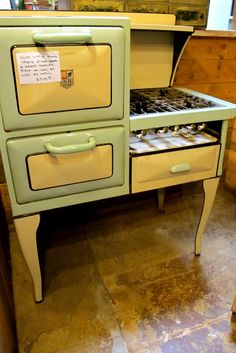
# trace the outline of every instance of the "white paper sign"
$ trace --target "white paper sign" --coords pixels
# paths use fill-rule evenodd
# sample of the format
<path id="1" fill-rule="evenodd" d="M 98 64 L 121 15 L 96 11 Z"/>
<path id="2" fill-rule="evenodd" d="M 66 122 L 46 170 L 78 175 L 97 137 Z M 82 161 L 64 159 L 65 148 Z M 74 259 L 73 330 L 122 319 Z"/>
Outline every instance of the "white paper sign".
<path id="1" fill-rule="evenodd" d="M 47 52 L 43 53 L 37 52 L 32 52 L 16 53 L 16 57 L 19 76 L 20 84 L 35 84 L 56 82 L 60 82 L 61 80 L 59 53 L 58 51 L 53 51 L 51 52 Z"/>

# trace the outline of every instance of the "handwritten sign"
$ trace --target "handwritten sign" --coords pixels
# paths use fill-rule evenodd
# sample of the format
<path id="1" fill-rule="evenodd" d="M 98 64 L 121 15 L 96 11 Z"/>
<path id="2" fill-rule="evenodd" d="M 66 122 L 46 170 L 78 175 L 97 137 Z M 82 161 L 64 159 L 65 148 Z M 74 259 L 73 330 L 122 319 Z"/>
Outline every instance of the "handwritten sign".
<path id="1" fill-rule="evenodd" d="M 16 53 L 16 58 L 19 76 L 20 84 L 37 84 L 44 83 L 59 82 L 61 81 L 60 64 L 59 51 L 53 51 L 51 52 L 40 53 L 38 52 L 32 52 Z"/>

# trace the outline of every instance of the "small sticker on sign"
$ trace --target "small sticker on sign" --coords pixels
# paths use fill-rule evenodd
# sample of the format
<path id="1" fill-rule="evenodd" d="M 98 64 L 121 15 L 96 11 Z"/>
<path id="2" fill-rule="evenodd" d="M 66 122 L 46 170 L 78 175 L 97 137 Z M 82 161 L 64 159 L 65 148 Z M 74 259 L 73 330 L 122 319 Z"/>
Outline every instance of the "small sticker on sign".
<path id="1" fill-rule="evenodd" d="M 35 84 L 57 82 L 61 81 L 60 63 L 59 52 L 57 51 L 52 52 L 46 52 L 42 53 L 38 52 L 32 52 L 16 53 L 16 57 L 17 65 L 19 76 L 20 84 L 24 85 L 25 84 Z"/>

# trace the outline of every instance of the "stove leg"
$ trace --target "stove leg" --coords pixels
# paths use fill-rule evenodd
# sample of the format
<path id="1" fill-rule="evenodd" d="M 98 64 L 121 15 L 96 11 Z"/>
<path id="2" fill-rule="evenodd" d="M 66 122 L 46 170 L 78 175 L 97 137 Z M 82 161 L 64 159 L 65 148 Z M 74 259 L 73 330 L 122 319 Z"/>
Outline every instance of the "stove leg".
<path id="1" fill-rule="evenodd" d="M 43 297 L 42 296 L 42 281 L 39 260 L 37 245 L 37 239 L 36 235 L 37 231 L 40 221 L 40 214 L 33 215 L 14 219 L 14 222 L 18 239 L 27 265 L 29 269 L 30 273 L 32 277 L 34 288 L 35 301 L 38 302 L 42 301 Z"/>
<path id="2" fill-rule="evenodd" d="M 216 194 L 216 193 L 220 178 L 218 177 L 216 178 L 215 178 L 203 180 L 203 187 L 205 195 L 204 199 L 204 203 L 201 216 L 196 235 L 195 240 L 195 255 L 200 255 L 201 249 L 201 242 L 204 230 L 210 214 L 214 201 Z"/>
<path id="3" fill-rule="evenodd" d="M 162 212 L 164 211 L 164 207 L 165 195 L 165 188 L 161 188 L 157 190 L 158 196 L 158 210 Z"/>

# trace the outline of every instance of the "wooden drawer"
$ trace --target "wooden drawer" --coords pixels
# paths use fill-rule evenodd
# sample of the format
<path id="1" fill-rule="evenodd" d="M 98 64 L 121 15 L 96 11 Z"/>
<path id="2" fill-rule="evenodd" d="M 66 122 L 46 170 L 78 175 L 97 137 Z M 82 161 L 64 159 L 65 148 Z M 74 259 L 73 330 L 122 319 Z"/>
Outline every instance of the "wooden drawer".
<path id="1" fill-rule="evenodd" d="M 216 176 L 220 146 L 218 145 L 214 145 L 212 146 L 202 147 L 171 152 L 168 152 L 137 157 L 132 158 L 132 193 L 161 188 L 173 185 L 214 177 Z"/>

